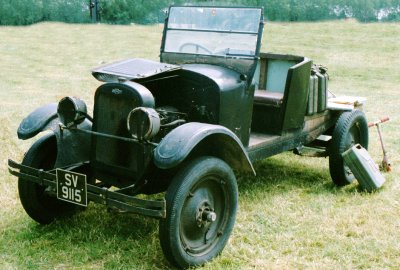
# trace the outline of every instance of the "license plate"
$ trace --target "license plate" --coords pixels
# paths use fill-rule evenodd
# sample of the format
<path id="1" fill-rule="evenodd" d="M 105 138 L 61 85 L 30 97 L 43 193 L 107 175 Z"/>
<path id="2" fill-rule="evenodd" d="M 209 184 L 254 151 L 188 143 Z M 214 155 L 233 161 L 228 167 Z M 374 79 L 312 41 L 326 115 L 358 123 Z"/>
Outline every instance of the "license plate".
<path id="1" fill-rule="evenodd" d="M 56 170 L 57 194 L 57 198 L 61 200 L 76 204 L 83 206 L 87 206 L 87 182 L 86 175 L 64 170 L 60 169 Z"/>

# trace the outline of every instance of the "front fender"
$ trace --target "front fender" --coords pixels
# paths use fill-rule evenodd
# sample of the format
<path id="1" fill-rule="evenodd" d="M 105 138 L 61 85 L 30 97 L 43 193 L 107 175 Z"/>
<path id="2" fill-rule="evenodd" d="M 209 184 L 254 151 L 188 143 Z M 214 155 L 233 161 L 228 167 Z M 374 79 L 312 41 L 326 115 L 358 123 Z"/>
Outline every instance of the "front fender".
<path id="1" fill-rule="evenodd" d="M 204 155 L 212 155 L 220 158 L 226 162 L 235 169 L 250 171 L 256 173 L 246 151 L 238 137 L 231 131 L 223 126 L 192 122 L 183 125 L 176 128 L 166 135 L 160 143 L 155 149 L 154 154 L 154 162 L 157 167 L 163 169 L 167 169 L 172 168 L 178 165 L 182 162 L 195 150 Z"/>
<path id="2" fill-rule="evenodd" d="M 42 131 L 49 129 L 53 129 L 51 127 L 58 124 L 57 107 L 57 103 L 51 103 L 40 107 L 31 113 L 21 122 L 17 131 L 18 138 L 24 140 L 31 138 L 35 136 Z"/>
<path id="3" fill-rule="evenodd" d="M 34 137 L 39 133 L 46 130 L 51 130 L 57 138 L 57 157 L 55 165 L 57 167 L 62 167 L 89 160 L 90 154 L 91 138 L 89 134 L 76 132 L 76 131 L 66 129 L 62 131 L 59 125 L 60 122 L 57 113 L 57 103 L 52 103 L 40 107 L 31 113 L 25 118 L 23 120 L 19 126 L 17 133 L 19 139 L 25 140 Z M 92 129 L 92 123 L 87 119 L 77 126 L 81 129 L 90 130 Z"/>

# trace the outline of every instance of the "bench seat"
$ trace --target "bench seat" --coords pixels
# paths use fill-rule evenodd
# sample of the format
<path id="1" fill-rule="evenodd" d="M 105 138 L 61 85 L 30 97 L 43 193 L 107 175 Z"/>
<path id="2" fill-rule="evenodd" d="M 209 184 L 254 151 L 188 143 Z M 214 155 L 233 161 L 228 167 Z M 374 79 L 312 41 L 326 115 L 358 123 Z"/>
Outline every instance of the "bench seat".
<path id="1" fill-rule="evenodd" d="M 280 107 L 283 102 L 283 93 L 266 91 L 267 90 L 255 90 L 254 101 L 255 104 L 259 105 L 263 105 L 276 107 Z"/>

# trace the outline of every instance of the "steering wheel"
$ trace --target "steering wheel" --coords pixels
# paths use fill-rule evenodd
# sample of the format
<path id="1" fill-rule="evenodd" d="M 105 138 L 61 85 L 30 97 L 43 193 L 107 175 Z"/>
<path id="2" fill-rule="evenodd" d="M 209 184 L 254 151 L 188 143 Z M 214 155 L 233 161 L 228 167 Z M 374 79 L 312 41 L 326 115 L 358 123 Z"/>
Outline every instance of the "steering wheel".
<path id="1" fill-rule="evenodd" d="M 194 43 L 186 43 L 182 44 L 179 48 L 179 52 L 184 52 L 184 48 L 190 46 L 196 47 L 195 48 L 195 52 L 198 53 L 199 53 L 199 49 L 201 49 L 205 51 L 205 52 L 209 54 L 213 54 L 213 52 L 209 49 L 202 45 Z"/>

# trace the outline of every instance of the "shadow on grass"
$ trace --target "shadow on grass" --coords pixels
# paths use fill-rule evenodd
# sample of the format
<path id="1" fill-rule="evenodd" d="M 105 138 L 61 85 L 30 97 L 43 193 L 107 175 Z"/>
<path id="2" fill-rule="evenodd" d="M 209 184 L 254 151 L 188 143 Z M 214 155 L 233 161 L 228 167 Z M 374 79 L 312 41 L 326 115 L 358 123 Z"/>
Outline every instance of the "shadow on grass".
<path id="1" fill-rule="evenodd" d="M 329 193 L 348 192 L 350 193 L 360 189 L 358 189 L 357 185 L 350 185 L 346 187 L 337 187 L 331 180 L 328 167 L 320 164 L 315 166 L 308 161 L 302 160 L 303 158 L 288 154 L 272 157 L 264 160 L 255 162 L 254 167 L 257 174 L 256 176 L 249 174 L 238 174 L 238 180 L 239 192 L 253 192 L 258 190 L 262 190 L 266 192 L 283 192 L 286 190 L 301 189 L 308 193 Z M 317 160 L 320 158 L 314 158 L 304 157 L 313 160 Z"/>
<path id="2" fill-rule="evenodd" d="M 86 211 L 80 212 L 73 217 L 61 219 L 47 226 L 41 226 L 31 221 L 24 226 L 17 228 L 7 233 L 7 241 L 15 244 L 6 252 L 25 259 L 18 264 L 19 268 L 44 268 L 40 263 L 43 257 L 47 258 L 47 268 L 53 269 L 65 264 L 67 268 L 135 269 L 169 269 L 170 267 L 161 250 L 158 238 L 158 220 L 141 216 L 110 212 L 103 206 L 91 204 Z M 302 192 L 314 194 L 328 194 L 353 192 L 358 188 L 354 185 L 344 188 L 338 188 L 332 183 L 327 166 L 322 163 L 314 166 L 312 161 L 306 161 L 290 155 L 285 154 L 254 163 L 257 176 L 238 174 L 239 194 L 255 194 L 259 193 L 280 194 L 287 192 Z"/>

